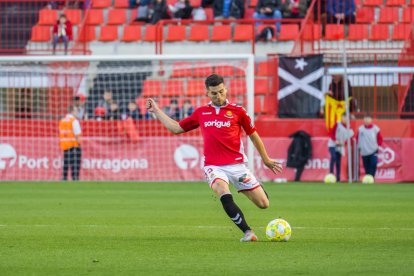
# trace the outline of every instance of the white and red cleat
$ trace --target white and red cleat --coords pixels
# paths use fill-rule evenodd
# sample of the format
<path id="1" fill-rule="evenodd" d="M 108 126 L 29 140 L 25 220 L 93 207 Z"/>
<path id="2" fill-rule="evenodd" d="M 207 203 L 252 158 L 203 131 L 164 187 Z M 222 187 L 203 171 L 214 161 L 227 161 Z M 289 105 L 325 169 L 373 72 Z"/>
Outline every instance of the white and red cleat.
<path id="1" fill-rule="evenodd" d="M 258 238 L 257 237 L 252 230 L 249 230 L 245 232 L 245 236 L 239 240 L 241 241 L 239 242 L 251 242 L 258 241 Z"/>

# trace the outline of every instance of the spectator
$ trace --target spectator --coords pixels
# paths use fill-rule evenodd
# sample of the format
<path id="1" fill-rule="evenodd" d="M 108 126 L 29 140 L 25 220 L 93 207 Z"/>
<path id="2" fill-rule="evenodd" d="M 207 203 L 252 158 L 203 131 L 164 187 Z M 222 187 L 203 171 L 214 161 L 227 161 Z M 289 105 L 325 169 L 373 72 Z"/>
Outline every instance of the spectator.
<path id="1" fill-rule="evenodd" d="M 192 105 L 190 100 L 188 99 L 184 101 L 182 109 L 182 114 L 181 119 L 183 119 L 191 115 L 194 111 L 194 107 Z"/>
<path id="2" fill-rule="evenodd" d="M 153 1 L 151 4 L 150 12 L 150 16 L 149 23 L 151 24 L 155 24 L 159 21 L 163 19 L 169 19 L 170 17 L 168 13 L 168 8 L 166 2 L 166 0 L 153 0 Z"/>
<path id="3" fill-rule="evenodd" d="M 345 87 L 342 75 L 333 75 L 332 78 L 331 84 L 329 85 L 329 89 L 328 94 L 333 98 L 338 101 L 345 101 Z M 354 111 L 356 107 L 356 99 L 352 98 L 350 101 L 350 112 Z M 353 97 L 353 90 L 350 82 L 348 79 L 348 95 L 349 97 Z"/>
<path id="4" fill-rule="evenodd" d="M 205 10 L 201 7 L 197 7 L 199 8 L 194 8 L 192 12 L 193 20 L 198 21 L 202 21 L 207 19 L 207 16 Z"/>
<path id="5" fill-rule="evenodd" d="M 62 14 L 59 18 L 56 24 L 54 25 L 53 30 L 53 54 L 55 54 L 57 44 L 61 41 L 64 43 L 65 54 L 67 54 L 68 45 L 70 40 L 72 40 L 72 26 L 71 21 L 67 20 L 66 15 Z"/>
<path id="6" fill-rule="evenodd" d="M 79 95 L 74 96 L 73 101 L 74 101 L 74 105 L 76 109 L 76 112 L 75 117 L 80 120 L 87 119 L 86 111 L 84 103 L 85 101 L 85 96 L 81 94 L 77 94 Z"/>
<path id="7" fill-rule="evenodd" d="M 135 102 L 132 101 L 128 103 L 127 117 L 129 117 L 133 119 L 134 120 L 142 119 L 143 117 L 139 108 Z"/>
<path id="8" fill-rule="evenodd" d="M 307 12 L 307 0 L 280 0 L 281 2 L 281 9 L 283 17 L 284 18 L 289 18 L 293 19 L 304 18 Z"/>
<path id="9" fill-rule="evenodd" d="M 330 173 L 333 174 L 334 172 L 334 167 L 336 167 L 336 178 L 338 182 L 340 181 L 341 171 L 341 161 L 342 157 L 345 153 L 344 146 L 348 138 L 352 137 L 354 134 L 353 130 L 347 130 L 346 121 L 346 114 L 344 113 L 341 118 L 341 122 L 336 123 L 329 133 L 328 149 L 331 156 L 330 165 Z"/>
<path id="10" fill-rule="evenodd" d="M 282 15 L 280 11 L 280 4 L 279 0 L 259 0 L 257 6 L 256 5 L 256 10 L 253 15 L 254 19 L 282 19 Z M 276 28 L 278 34 L 280 31 L 281 22 L 279 21 L 280 22 L 276 22 Z"/>
<path id="11" fill-rule="evenodd" d="M 137 16 L 135 20 L 134 21 L 148 22 L 149 20 L 149 8 L 150 0 L 135 0 L 136 6 L 138 7 L 137 10 Z"/>
<path id="12" fill-rule="evenodd" d="M 170 117 L 175 120 L 179 120 L 180 119 L 181 111 L 179 105 L 178 107 L 178 103 L 177 99 L 171 99 L 170 104 L 170 105 L 163 108 L 163 111 Z"/>
<path id="13" fill-rule="evenodd" d="M 118 103 L 117 104 L 114 100 L 112 103 L 111 101 L 109 112 L 106 112 L 106 119 L 109 120 L 118 120 L 120 119 L 120 115 Z"/>
<path id="14" fill-rule="evenodd" d="M 256 42 L 261 41 L 271 41 L 274 37 L 275 34 L 273 33 L 275 32 L 273 27 L 266 27 L 262 29 L 261 32 L 256 35 L 255 40 Z"/>
<path id="15" fill-rule="evenodd" d="M 215 0 L 214 3 L 213 7 L 214 13 L 214 17 L 216 20 L 229 19 L 240 19 L 244 17 L 244 0 Z"/>
<path id="16" fill-rule="evenodd" d="M 202 0 L 201 2 L 201 6 L 202 8 L 206 8 L 214 5 L 215 0 Z"/>
<path id="17" fill-rule="evenodd" d="M 98 106 L 103 108 L 105 109 L 105 113 L 108 113 L 110 109 L 110 106 L 113 101 L 112 96 L 112 92 L 108 90 L 106 91 L 105 91 L 103 95 L 103 99 L 98 103 Z"/>
<path id="18" fill-rule="evenodd" d="M 168 6 L 170 11 L 172 14 L 174 19 L 190 19 L 192 15 L 193 8 L 191 5 L 189 0 L 177 0 L 177 1 L 174 5 L 170 5 Z"/>
<path id="19" fill-rule="evenodd" d="M 101 121 L 105 118 L 106 112 L 105 108 L 101 107 L 99 107 L 99 106 L 95 108 L 94 113 L 95 118 L 97 121 Z"/>
<path id="20" fill-rule="evenodd" d="M 355 13 L 356 9 L 354 0 L 328 0 L 327 3 L 327 23 L 342 24 L 354 24 L 355 22 Z"/>
<path id="21" fill-rule="evenodd" d="M 378 156 L 377 158 L 379 148 L 382 144 L 383 140 L 379 127 L 373 124 L 371 115 L 364 115 L 364 125 L 359 127 L 357 136 L 358 146 L 362 156 L 365 173 L 375 177 L 376 171 L 377 170 Z"/>

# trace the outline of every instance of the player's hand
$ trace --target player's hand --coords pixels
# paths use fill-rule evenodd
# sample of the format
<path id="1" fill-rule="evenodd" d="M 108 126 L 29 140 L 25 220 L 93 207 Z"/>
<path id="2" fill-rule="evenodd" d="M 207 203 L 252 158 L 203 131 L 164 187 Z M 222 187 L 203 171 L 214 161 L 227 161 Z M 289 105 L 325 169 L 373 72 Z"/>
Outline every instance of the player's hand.
<path id="1" fill-rule="evenodd" d="M 282 163 L 280 163 L 274 160 L 270 159 L 265 161 L 264 160 L 264 164 L 276 174 L 278 173 L 282 173 L 283 169 Z"/>
<path id="2" fill-rule="evenodd" d="M 146 107 L 150 113 L 153 113 L 159 109 L 159 108 L 157 104 L 152 98 L 148 98 L 147 100 Z"/>

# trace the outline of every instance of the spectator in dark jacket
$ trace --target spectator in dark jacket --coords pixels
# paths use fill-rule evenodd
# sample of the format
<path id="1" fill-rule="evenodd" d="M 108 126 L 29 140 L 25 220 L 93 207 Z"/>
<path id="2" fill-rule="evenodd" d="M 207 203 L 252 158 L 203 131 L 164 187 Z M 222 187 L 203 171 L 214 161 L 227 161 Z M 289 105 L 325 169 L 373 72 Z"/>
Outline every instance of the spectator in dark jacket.
<path id="1" fill-rule="evenodd" d="M 113 101 L 110 105 L 109 113 L 108 111 L 106 114 L 106 119 L 109 120 L 119 120 L 120 118 L 120 113 L 118 103 L 114 102 Z"/>
<path id="2" fill-rule="evenodd" d="M 281 6 L 280 4 L 280 0 L 259 0 L 254 15 L 253 14 L 254 19 L 281 19 L 282 15 L 280 10 Z M 280 31 L 281 22 L 279 21 L 280 22 L 276 22 L 276 28 L 278 34 Z"/>
<path id="3" fill-rule="evenodd" d="M 177 1 L 174 5 L 170 5 L 168 6 L 173 16 L 173 18 L 178 19 L 190 19 L 192 15 L 192 12 L 193 8 L 191 5 L 189 0 L 177 0 Z"/>
<path id="4" fill-rule="evenodd" d="M 178 107 L 178 103 L 177 99 L 171 99 L 170 104 L 170 105 L 163 108 L 163 111 L 171 118 L 175 120 L 180 120 L 181 114 L 181 110 L 179 106 Z"/>
<path id="5" fill-rule="evenodd" d="M 244 17 L 244 0 L 215 0 L 213 8 L 214 8 L 214 18 L 218 20 L 223 19 L 240 19 Z"/>
<path id="6" fill-rule="evenodd" d="M 62 14 L 59 18 L 56 24 L 54 25 L 53 30 L 53 53 L 55 53 L 57 44 L 61 41 L 64 43 L 65 54 L 67 54 L 68 45 L 70 40 L 72 40 L 72 26 L 71 21 L 67 20 L 66 15 Z"/>
<path id="7" fill-rule="evenodd" d="M 155 0 L 151 3 L 150 14 L 150 18 L 149 23 L 154 24 L 155 24 L 160 20 L 165 19 L 169 19 L 170 17 L 168 13 L 168 7 L 166 3 L 166 0 Z"/>
<path id="8" fill-rule="evenodd" d="M 299 18 L 304 18 L 307 12 L 307 0 L 280 0 L 281 2 L 281 9 L 283 17 L 284 18 L 290 18 L 294 19 Z"/>
<path id="9" fill-rule="evenodd" d="M 135 102 L 132 101 L 128 103 L 128 108 L 127 113 L 126 115 L 134 120 L 142 119 L 143 117 L 141 113 L 139 108 Z"/>
<path id="10" fill-rule="evenodd" d="M 356 9 L 354 0 L 328 0 L 327 3 L 327 23 L 332 23 L 351 24 L 355 23 L 355 13 Z"/>

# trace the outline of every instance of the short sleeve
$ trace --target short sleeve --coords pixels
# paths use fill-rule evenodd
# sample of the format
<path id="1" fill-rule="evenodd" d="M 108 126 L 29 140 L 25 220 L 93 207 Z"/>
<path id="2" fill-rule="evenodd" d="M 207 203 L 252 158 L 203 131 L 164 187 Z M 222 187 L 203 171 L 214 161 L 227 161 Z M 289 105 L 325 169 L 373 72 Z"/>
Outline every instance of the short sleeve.
<path id="1" fill-rule="evenodd" d="M 197 110 L 194 112 L 189 116 L 179 122 L 180 127 L 186 132 L 190 131 L 199 127 L 198 114 Z"/>
<path id="2" fill-rule="evenodd" d="M 256 129 L 253 122 L 252 122 L 251 118 L 248 114 L 246 110 L 242 108 L 240 111 L 240 123 L 247 135 L 249 135 L 253 134 L 256 130 Z"/>

